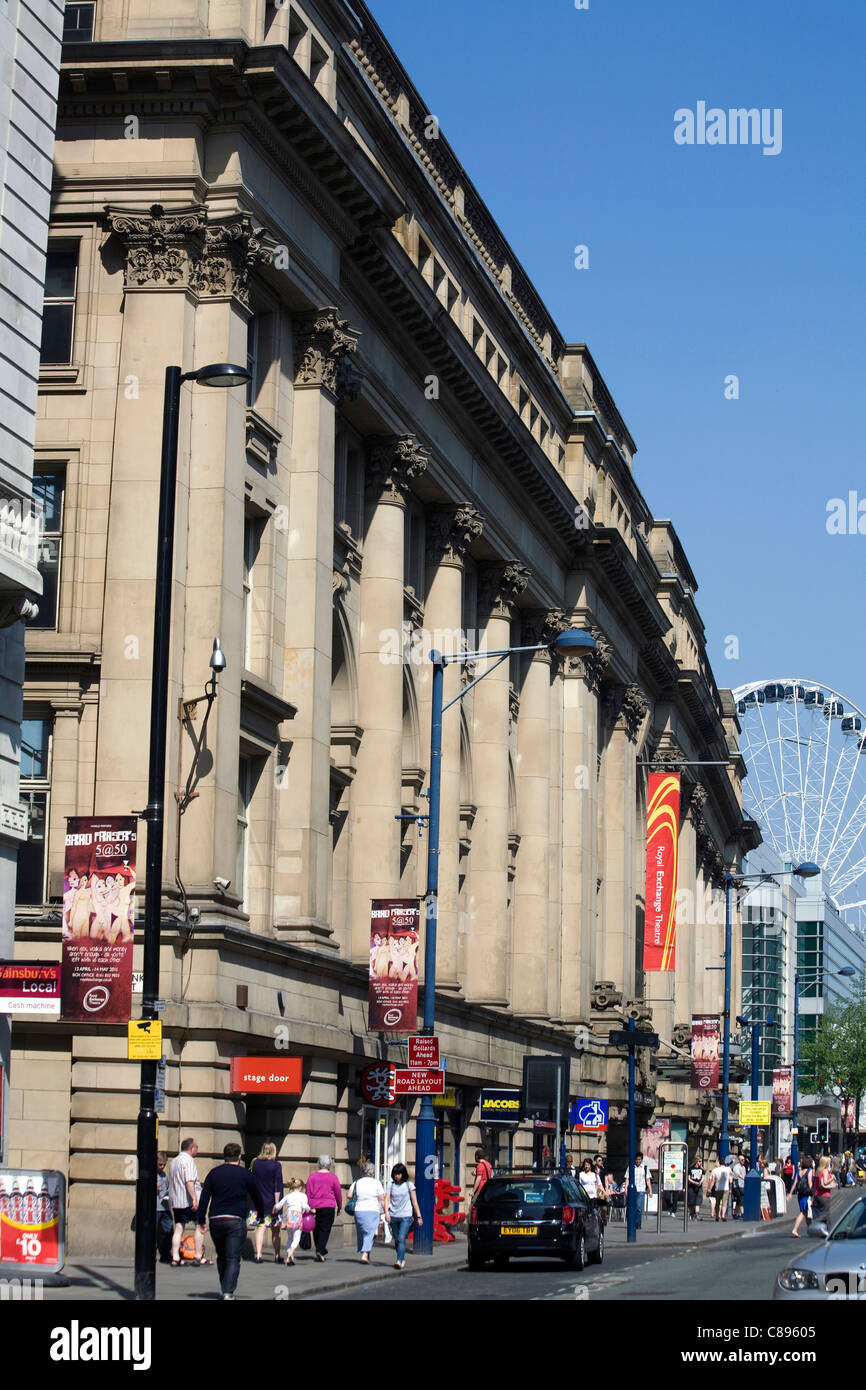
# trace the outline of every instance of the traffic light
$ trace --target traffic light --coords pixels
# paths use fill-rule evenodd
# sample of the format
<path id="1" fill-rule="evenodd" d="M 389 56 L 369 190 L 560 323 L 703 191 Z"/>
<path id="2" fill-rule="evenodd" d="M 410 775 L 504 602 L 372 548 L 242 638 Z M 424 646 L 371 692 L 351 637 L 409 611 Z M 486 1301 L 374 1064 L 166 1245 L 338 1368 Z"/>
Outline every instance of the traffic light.
<path id="1" fill-rule="evenodd" d="M 829 1144 L 829 1135 L 830 1123 L 828 1118 L 824 1117 L 819 1117 L 817 1121 L 817 1142 L 822 1145 Z"/>

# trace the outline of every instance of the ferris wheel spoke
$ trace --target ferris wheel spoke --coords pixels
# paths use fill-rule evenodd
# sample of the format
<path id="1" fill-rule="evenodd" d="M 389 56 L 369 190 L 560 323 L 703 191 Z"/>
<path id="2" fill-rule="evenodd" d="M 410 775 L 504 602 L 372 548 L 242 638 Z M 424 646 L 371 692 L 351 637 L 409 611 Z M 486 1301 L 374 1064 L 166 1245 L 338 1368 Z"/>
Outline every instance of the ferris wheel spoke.
<path id="1" fill-rule="evenodd" d="M 833 858 L 834 851 L 841 835 L 847 828 L 847 822 L 843 825 L 846 804 L 850 795 L 854 779 L 858 769 L 857 759 L 859 755 L 854 751 L 853 747 L 846 749 L 843 742 L 842 758 L 846 756 L 850 759 L 851 765 L 850 775 L 841 801 L 835 834 L 827 852 L 827 859 L 829 863 Z"/>
<path id="2" fill-rule="evenodd" d="M 785 843 L 789 845 L 791 841 L 787 807 L 783 787 L 783 782 L 780 783 L 779 772 L 775 761 L 771 760 L 771 765 L 782 809 L 785 825 Z M 769 747 L 770 741 L 765 722 L 763 706 L 757 705 L 765 744 Z"/>

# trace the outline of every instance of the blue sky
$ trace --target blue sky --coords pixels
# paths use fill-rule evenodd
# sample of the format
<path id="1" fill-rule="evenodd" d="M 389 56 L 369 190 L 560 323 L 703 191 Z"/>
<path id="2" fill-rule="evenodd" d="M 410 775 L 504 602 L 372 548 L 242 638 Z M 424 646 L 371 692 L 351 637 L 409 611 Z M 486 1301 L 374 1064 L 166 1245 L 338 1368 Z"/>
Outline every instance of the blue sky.
<path id="1" fill-rule="evenodd" d="M 859 413 L 864 398 L 866 293 L 863 244 L 866 10 L 863 0 L 690 0 L 593 0 L 580 12 L 571 0 L 472 4 L 443 0 L 431 8 L 394 0 L 371 0 L 380 24 L 569 341 L 587 342 L 638 445 L 635 476 L 655 515 L 673 519 L 698 578 L 711 659 L 720 686 L 792 674 L 822 681 L 866 707 L 866 653 L 860 631 L 866 534 L 828 535 L 827 503 L 856 491 L 866 533 L 866 471 Z M 701 101 L 712 107 L 782 108 L 782 152 L 765 156 L 760 145 L 677 145 L 673 113 Z M 589 269 L 574 269 L 574 246 L 589 246 Z M 725 637 L 739 638 L 739 660 L 725 659 Z M 739 377 L 739 399 L 725 399 L 725 378 Z"/>

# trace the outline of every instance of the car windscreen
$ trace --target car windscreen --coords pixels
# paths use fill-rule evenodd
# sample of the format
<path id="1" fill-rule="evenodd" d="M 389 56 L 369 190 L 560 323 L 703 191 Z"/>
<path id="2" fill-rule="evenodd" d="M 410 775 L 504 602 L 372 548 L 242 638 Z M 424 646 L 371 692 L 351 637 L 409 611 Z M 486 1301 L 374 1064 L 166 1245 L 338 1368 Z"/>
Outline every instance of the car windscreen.
<path id="1" fill-rule="evenodd" d="M 486 1183 L 479 1194 L 478 1201 L 487 1204 L 519 1205 L 524 1207 L 536 1205 L 540 1206 L 561 1205 L 563 1200 L 561 1184 L 558 1179 L 544 1180 L 505 1178 L 492 1178 Z"/>
<path id="2" fill-rule="evenodd" d="M 866 1241 L 866 1200 L 861 1199 L 855 1203 L 842 1217 L 831 1233 L 831 1240 L 859 1240 Z"/>

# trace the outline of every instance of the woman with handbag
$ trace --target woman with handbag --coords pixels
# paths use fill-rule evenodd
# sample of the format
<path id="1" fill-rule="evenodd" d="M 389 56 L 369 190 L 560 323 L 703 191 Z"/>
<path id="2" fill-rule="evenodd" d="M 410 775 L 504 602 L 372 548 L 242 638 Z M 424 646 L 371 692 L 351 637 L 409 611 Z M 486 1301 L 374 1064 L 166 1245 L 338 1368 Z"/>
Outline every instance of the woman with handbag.
<path id="1" fill-rule="evenodd" d="M 282 1201 L 284 1188 L 282 1168 L 277 1158 L 277 1149 L 273 1143 L 267 1142 L 262 1145 L 259 1155 L 250 1164 L 251 1175 L 259 1190 L 265 1215 L 263 1220 L 256 1219 L 254 1241 L 254 1262 L 263 1263 L 263 1248 L 266 1229 L 271 1229 L 275 1263 L 279 1263 L 281 1236 L 280 1225 L 273 1215 L 276 1205 Z"/>
<path id="2" fill-rule="evenodd" d="M 404 1164 L 398 1163 L 391 1169 L 391 1181 L 387 1187 L 385 1199 L 385 1220 L 389 1223 L 394 1238 L 396 1255 L 395 1268 L 403 1270 L 405 1263 L 405 1255 L 408 1233 L 413 1221 L 420 1227 L 423 1223 L 416 1195 L 415 1185 L 410 1181 L 408 1170 Z"/>
<path id="3" fill-rule="evenodd" d="M 363 1176 L 351 1184 L 347 1206 L 347 1212 L 354 1215 L 357 1234 L 357 1247 L 363 1263 L 369 1263 L 369 1254 L 384 1213 L 385 1201 L 384 1188 L 375 1175 L 375 1167 L 368 1162 L 363 1168 Z"/>
<path id="4" fill-rule="evenodd" d="M 830 1159 L 825 1155 L 819 1159 L 815 1176 L 814 1193 L 812 1204 L 812 1215 L 814 1221 L 824 1227 L 825 1233 L 830 1205 L 830 1195 L 838 1186 L 836 1177 L 831 1170 Z"/>
<path id="5" fill-rule="evenodd" d="M 309 1176 L 306 1185 L 306 1196 L 309 1204 L 315 1213 L 314 1237 L 315 1245 L 315 1260 L 323 1262 L 327 1255 L 327 1244 L 335 1218 L 342 1208 L 342 1188 L 333 1170 L 333 1161 L 330 1155 L 321 1155 L 318 1160 L 319 1168 Z M 305 1215 L 304 1223 L 309 1219 Z"/>
<path id="6" fill-rule="evenodd" d="M 797 1171 L 796 1182 L 796 1192 L 799 1208 L 799 1212 L 792 1233 L 792 1237 L 799 1238 L 799 1230 L 801 1224 L 805 1221 L 807 1225 L 811 1224 L 811 1205 L 814 1188 L 812 1168 L 814 1160 L 809 1156 L 805 1156 L 802 1160 Z"/>

